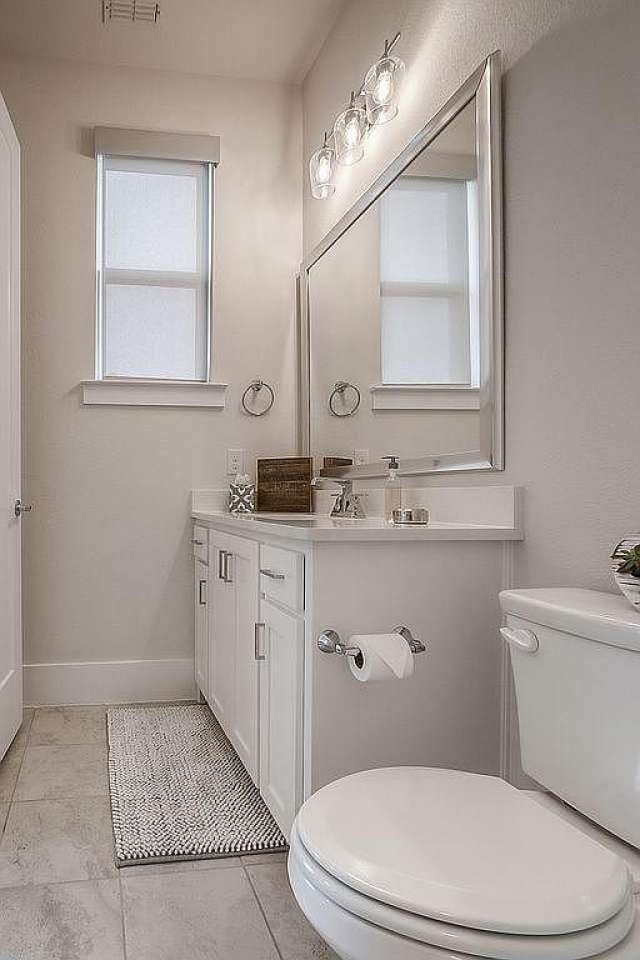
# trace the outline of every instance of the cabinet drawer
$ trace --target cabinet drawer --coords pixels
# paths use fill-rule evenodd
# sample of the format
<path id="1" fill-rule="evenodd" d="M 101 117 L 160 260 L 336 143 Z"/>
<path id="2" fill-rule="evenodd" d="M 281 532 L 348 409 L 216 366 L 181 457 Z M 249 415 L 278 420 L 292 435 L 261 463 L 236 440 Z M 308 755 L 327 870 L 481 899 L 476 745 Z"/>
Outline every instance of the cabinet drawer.
<path id="1" fill-rule="evenodd" d="M 208 528 L 194 524 L 191 540 L 194 558 L 205 564 L 208 564 Z"/>
<path id="2" fill-rule="evenodd" d="M 273 600 L 294 610 L 302 610 L 304 606 L 304 554 L 264 544 L 260 548 L 260 592 L 267 599 Z"/>

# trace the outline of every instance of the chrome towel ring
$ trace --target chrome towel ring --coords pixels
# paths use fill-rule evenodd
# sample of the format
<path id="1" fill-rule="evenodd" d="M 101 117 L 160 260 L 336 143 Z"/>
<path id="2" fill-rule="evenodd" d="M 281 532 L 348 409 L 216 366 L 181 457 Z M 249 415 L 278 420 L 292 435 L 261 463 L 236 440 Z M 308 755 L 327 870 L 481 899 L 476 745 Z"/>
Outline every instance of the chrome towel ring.
<path id="1" fill-rule="evenodd" d="M 346 381 L 337 381 L 329 398 L 329 407 L 330 411 L 334 416 L 341 417 L 346 417 L 351 416 L 356 413 L 360 405 L 361 399 L 361 395 L 360 391 L 356 385 Z M 351 391 L 354 395 L 352 399 L 352 403 L 349 405 L 345 397 L 346 391 Z M 342 410 L 336 408 L 336 404 L 339 397 L 342 403 Z"/>
<path id="2" fill-rule="evenodd" d="M 272 387 L 267 383 L 257 378 L 249 384 L 242 395 L 241 403 L 243 408 L 247 414 L 257 417 L 262 416 L 270 411 L 275 401 L 275 393 Z M 258 395 L 264 388 L 268 393 L 268 398 L 267 405 L 261 409 L 252 409 L 249 403 L 254 403 Z"/>

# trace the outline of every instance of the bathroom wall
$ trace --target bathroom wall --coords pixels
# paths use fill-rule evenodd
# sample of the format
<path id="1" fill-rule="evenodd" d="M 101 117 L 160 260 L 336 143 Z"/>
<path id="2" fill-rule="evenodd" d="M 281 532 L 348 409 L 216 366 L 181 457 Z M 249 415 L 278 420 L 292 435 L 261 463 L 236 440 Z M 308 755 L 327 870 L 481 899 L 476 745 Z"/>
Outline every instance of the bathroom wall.
<path id="1" fill-rule="evenodd" d="M 638 114 L 640 6 L 635 0 L 500 0 L 367 3 L 351 0 L 303 85 L 305 178 L 307 158 L 388 35 L 404 31 L 398 52 L 408 64 L 400 117 L 372 135 L 364 161 L 339 173 L 336 195 L 326 203 L 312 200 L 305 185 L 304 242 L 308 251 L 487 54 L 500 47 L 504 60 L 506 289 L 506 473 L 489 476 L 484 482 L 523 484 L 525 488 L 526 541 L 515 550 L 515 582 L 522 586 L 573 585 L 612 590 L 607 554 L 623 533 L 639 530 L 640 408 L 632 395 L 640 364 L 638 237 L 640 233 L 640 196 L 637 159 L 640 154 Z"/>
<path id="2" fill-rule="evenodd" d="M 121 688 L 124 696 L 159 693 L 177 696 L 189 689 L 193 651 L 192 580 L 188 518 L 191 488 L 225 484 L 225 448 L 246 448 L 249 467 L 255 455 L 293 453 L 295 273 L 301 254 L 301 125 L 299 89 L 279 84 L 220 80 L 40 59 L 0 58 L 0 85 L 22 145 L 23 205 L 23 499 L 35 501 L 35 511 L 23 525 L 25 662 L 90 665 L 25 672 L 27 701 L 35 681 L 53 694 L 74 699 L 104 678 L 104 694 Z M 95 161 L 92 155 L 92 127 L 110 125 L 220 134 L 223 158 L 216 175 L 214 377 L 230 384 L 225 411 L 202 409 L 82 407 L 78 383 L 94 373 L 94 241 Z M 253 419 L 239 412 L 240 391 L 256 375 L 268 380 L 277 390 L 277 403 L 268 418 Z"/>

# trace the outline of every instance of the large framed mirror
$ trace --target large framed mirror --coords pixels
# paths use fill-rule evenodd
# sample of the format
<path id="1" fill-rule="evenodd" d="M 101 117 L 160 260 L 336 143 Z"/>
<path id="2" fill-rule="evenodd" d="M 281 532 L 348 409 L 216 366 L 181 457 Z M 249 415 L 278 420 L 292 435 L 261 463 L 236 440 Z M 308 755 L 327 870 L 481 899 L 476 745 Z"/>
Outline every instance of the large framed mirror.
<path id="1" fill-rule="evenodd" d="M 502 197 L 500 55 L 495 52 L 469 78 L 305 260 L 301 266 L 300 355 L 300 443 L 303 453 L 313 455 L 327 476 L 379 477 L 385 474 L 384 456 L 398 456 L 403 474 L 504 469 Z"/>

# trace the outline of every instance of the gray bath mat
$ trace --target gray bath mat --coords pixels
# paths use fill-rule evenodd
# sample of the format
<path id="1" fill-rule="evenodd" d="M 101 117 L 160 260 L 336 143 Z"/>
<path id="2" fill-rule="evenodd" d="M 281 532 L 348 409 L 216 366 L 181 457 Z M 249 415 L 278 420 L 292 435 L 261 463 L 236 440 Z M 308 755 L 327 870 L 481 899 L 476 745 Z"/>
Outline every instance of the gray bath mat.
<path id="1" fill-rule="evenodd" d="M 201 859 L 286 849 L 286 840 L 268 810 L 240 760 L 208 707 L 195 705 L 110 708 L 107 715 L 111 804 L 117 866 L 174 860 Z"/>

